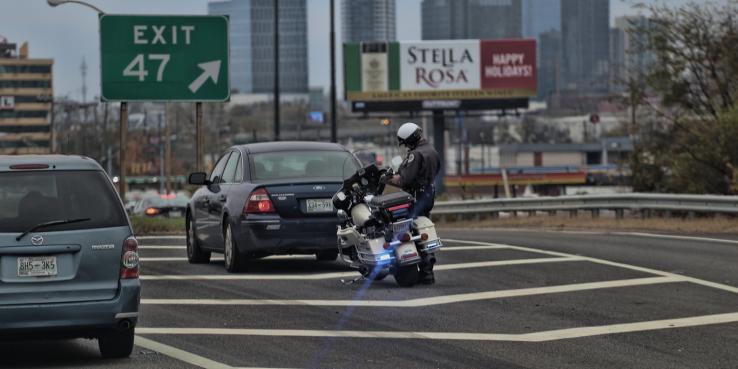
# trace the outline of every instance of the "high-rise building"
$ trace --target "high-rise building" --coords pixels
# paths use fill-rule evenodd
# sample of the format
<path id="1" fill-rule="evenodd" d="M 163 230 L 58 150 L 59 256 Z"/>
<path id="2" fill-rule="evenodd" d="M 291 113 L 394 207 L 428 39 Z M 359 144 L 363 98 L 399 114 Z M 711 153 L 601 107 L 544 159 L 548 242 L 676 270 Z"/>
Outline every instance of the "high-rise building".
<path id="1" fill-rule="evenodd" d="M 522 0 L 522 35 L 526 38 L 535 38 L 537 42 L 538 90 L 538 100 L 544 100 L 558 89 L 558 79 L 561 60 L 561 25 L 560 10 L 561 4 L 560 0 Z"/>
<path id="2" fill-rule="evenodd" d="M 427 40 L 460 39 L 491 39 L 520 38 L 522 34 L 522 15 L 521 0 L 423 0 L 421 8 L 422 16 L 422 39 Z"/>
<path id="3" fill-rule="evenodd" d="M 560 88 L 561 68 L 561 32 L 554 30 L 550 30 L 539 35 L 538 40 L 538 99 L 545 100 L 552 95 L 558 93 Z"/>
<path id="4" fill-rule="evenodd" d="M 31 59 L 28 55 L 28 45 L 24 43 L 18 51 L 17 46 L 0 37 L 0 155 L 15 154 L 47 154 L 51 152 L 52 131 L 51 122 L 51 113 L 53 97 L 52 80 L 52 71 L 53 59 Z"/>
<path id="5" fill-rule="evenodd" d="M 550 31 L 561 31 L 561 21 L 560 14 L 561 0 L 522 0 L 522 36 L 526 38 L 537 38 L 542 33 Z"/>
<path id="6" fill-rule="evenodd" d="M 622 91 L 627 81 L 633 79 L 639 79 L 639 75 L 644 74 L 653 62 L 654 58 L 652 54 L 643 50 L 639 50 L 639 45 L 644 43 L 645 36 L 638 32 L 649 27 L 650 20 L 644 16 L 623 16 L 615 19 L 615 26 L 611 31 L 611 70 L 612 82 L 616 90 Z"/>
<path id="7" fill-rule="evenodd" d="M 268 93 L 273 91 L 274 83 L 273 26 L 274 4 L 272 0 L 228 0 L 208 3 L 208 13 L 212 15 L 228 15 L 230 19 L 230 61 L 231 87 L 241 93 Z M 307 17 L 306 0 L 280 0 L 279 5 L 279 18 L 280 88 L 283 92 L 306 93 L 308 89 L 307 32 Z"/>
<path id="8" fill-rule="evenodd" d="M 610 44 L 609 9 L 609 0 L 561 0 L 562 50 L 562 67 L 564 88 L 568 90 L 574 90 L 580 93 L 603 93 L 608 91 L 610 77 L 609 72 Z"/>
<path id="9" fill-rule="evenodd" d="M 396 41 L 396 18 L 395 20 L 396 9 L 395 0 L 342 0 L 342 18 L 343 42 L 350 42 L 375 41 Z"/>

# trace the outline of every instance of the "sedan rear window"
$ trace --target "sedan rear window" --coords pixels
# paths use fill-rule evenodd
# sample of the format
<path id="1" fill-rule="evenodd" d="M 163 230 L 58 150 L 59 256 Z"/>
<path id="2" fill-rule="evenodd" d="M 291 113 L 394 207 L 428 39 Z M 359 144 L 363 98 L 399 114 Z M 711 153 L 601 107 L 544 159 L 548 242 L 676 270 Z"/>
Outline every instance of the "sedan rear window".
<path id="1" fill-rule="evenodd" d="M 104 173 L 100 171 L 30 171 L 28 172 L 8 172 L 0 173 L 0 232 L 23 232 L 40 223 L 58 220 L 89 218 L 90 220 L 76 223 L 47 227 L 42 231 L 52 231 L 127 226 L 127 221 L 118 197 Z"/>
<path id="2" fill-rule="evenodd" d="M 335 178 L 340 180 L 353 173 L 359 168 L 357 161 L 350 153 L 342 151 L 285 151 L 281 152 L 261 153 L 252 155 L 253 165 L 253 179 L 258 180 L 271 180 L 301 178 Z"/>

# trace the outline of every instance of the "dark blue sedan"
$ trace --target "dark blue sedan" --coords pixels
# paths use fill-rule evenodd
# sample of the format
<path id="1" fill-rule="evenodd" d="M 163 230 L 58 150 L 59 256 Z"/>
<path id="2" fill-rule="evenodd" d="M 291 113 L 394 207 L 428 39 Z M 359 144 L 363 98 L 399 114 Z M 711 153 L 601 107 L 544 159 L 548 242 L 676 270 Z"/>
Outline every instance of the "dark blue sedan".
<path id="1" fill-rule="evenodd" d="M 336 229 L 338 222 L 331 198 L 340 188 L 344 176 L 357 170 L 360 165 L 355 156 L 341 145 L 328 143 L 306 142 L 273 142 L 235 146 L 226 151 L 217 162 L 209 176 L 205 173 L 191 173 L 189 183 L 202 186 L 193 196 L 186 211 L 187 255 L 190 263 L 209 263 L 211 252 L 224 253 L 226 269 L 231 273 L 245 270 L 249 259 L 278 254 L 315 254 L 320 261 L 335 260 L 337 256 Z"/>

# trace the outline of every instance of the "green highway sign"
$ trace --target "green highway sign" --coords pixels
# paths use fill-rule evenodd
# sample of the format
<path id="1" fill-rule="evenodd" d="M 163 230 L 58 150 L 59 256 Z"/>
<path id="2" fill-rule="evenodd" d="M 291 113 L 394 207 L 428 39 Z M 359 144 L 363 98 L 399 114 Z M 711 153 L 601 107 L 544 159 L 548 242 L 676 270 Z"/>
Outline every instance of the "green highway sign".
<path id="1" fill-rule="evenodd" d="M 224 16 L 150 16 L 128 15 L 101 15 L 99 19 L 100 27 L 101 73 L 101 101 L 226 101 L 230 99 L 228 18 Z"/>

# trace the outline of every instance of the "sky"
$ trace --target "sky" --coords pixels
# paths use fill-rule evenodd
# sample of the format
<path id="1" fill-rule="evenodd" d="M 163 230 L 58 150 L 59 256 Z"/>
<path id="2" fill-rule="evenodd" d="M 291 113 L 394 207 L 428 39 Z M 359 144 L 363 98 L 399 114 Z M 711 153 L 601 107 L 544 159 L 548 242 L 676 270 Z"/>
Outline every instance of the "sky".
<path id="1" fill-rule="evenodd" d="M 88 101 L 99 94 L 99 55 L 98 22 L 96 13 L 92 10 L 76 4 L 67 4 L 53 8 L 46 4 L 46 0 L 3 0 L 0 4 L 0 35 L 17 44 L 28 41 L 31 58 L 54 58 L 54 94 L 58 97 L 81 99 L 82 82 L 80 66 L 84 57 L 88 68 L 87 77 Z M 308 0 L 308 34 L 309 86 L 323 86 L 327 89 L 329 82 L 329 0 Z M 206 14 L 208 0 L 88 0 L 107 13 L 124 14 Z M 400 40 L 420 40 L 420 0 L 397 0 L 397 35 Z M 611 20 L 618 16 L 636 13 L 624 0 L 611 0 Z M 341 43 L 340 0 L 336 0 L 337 29 L 337 43 Z M 665 0 L 670 4 L 681 4 L 687 0 Z M 339 65 L 338 85 L 342 84 Z M 341 61 L 340 46 L 337 57 Z"/>

